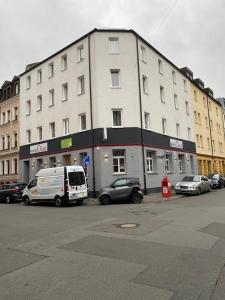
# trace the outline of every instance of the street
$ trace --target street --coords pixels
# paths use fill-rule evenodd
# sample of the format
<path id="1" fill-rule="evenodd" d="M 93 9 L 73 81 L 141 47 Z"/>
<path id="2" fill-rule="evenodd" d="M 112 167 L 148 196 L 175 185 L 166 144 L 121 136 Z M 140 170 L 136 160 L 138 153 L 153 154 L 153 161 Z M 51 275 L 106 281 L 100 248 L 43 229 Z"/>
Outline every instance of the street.
<path id="1" fill-rule="evenodd" d="M 32 299 L 38 300 L 87 299 L 126 299 L 175 300 L 182 299 L 221 300 L 225 298 L 225 188 L 197 196 L 188 196 L 176 198 L 172 200 L 151 201 L 151 196 L 147 196 L 143 203 L 139 205 L 129 204 L 118 204 L 106 206 L 100 206 L 96 200 L 87 201 L 81 206 L 73 206 L 57 208 L 52 205 L 35 205 L 26 207 L 21 203 L 7 205 L 0 203 L 0 300 L 7 300 L 15 299 L 19 300 Z"/>

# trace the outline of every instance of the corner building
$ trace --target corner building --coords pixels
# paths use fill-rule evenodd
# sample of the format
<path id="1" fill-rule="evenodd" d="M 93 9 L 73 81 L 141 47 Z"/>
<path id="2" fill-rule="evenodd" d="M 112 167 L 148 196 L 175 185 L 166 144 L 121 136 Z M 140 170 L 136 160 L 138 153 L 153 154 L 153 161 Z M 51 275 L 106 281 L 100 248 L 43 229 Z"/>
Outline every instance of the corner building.
<path id="1" fill-rule="evenodd" d="M 130 176 L 139 177 L 142 187 L 146 192 L 159 188 L 163 175 L 168 174 L 170 180 L 173 184 L 186 174 L 197 173 L 196 152 L 193 133 L 193 121 L 190 80 L 186 75 L 133 30 L 100 30 L 96 29 L 39 63 L 30 65 L 21 76 L 21 123 L 20 130 L 26 134 L 21 136 L 20 159 L 23 180 L 28 181 L 40 168 L 72 164 L 83 164 L 85 155 L 90 156 L 90 163 L 87 167 L 88 181 L 90 194 L 96 195 L 100 188 L 109 184 L 118 177 Z"/>

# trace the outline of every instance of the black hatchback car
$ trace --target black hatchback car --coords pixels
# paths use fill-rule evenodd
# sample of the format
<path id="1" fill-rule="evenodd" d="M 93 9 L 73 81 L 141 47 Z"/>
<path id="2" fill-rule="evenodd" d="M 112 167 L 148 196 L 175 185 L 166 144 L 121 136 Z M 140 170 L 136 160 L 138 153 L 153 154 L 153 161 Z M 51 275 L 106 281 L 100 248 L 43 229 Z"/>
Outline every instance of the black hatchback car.
<path id="1" fill-rule="evenodd" d="M 0 187 L 0 201 L 8 204 L 13 202 L 22 201 L 22 195 L 24 187 L 21 183 L 21 185 L 19 184 L 13 183 L 11 184 L 5 184 L 1 186 Z"/>
<path id="2" fill-rule="evenodd" d="M 225 187 L 225 179 L 223 175 L 215 173 L 216 174 L 210 174 L 209 173 L 208 178 L 211 182 L 211 187 L 214 188 L 221 188 Z"/>

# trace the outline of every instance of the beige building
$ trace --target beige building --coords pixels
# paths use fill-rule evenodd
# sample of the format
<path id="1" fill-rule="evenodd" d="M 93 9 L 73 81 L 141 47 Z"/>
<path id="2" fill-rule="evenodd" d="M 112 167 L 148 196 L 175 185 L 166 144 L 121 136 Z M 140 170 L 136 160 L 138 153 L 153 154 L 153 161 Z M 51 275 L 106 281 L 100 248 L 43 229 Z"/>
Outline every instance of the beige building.
<path id="1" fill-rule="evenodd" d="M 19 157 L 19 94 L 20 84 L 19 79 L 16 75 L 12 81 L 5 81 L 0 90 L 0 184 L 4 183 L 8 183 L 15 182 L 19 181 L 19 163 L 18 165 Z"/>

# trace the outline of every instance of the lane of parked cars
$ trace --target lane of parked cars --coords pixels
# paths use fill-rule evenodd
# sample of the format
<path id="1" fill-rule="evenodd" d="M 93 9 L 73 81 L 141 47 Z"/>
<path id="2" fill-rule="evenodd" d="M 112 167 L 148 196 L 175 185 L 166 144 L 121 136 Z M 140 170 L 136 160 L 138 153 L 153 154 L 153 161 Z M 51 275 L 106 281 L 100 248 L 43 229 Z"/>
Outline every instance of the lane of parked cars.
<path id="1" fill-rule="evenodd" d="M 63 167 L 49 168 L 40 170 L 34 178 L 27 184 L 22 182 L 20 183 L 13 183 L 0 186 L 0 201 L 8 204 L 14 202 L 23 201 L 26 206 L 39 202 L 52 202 L 58 207 L 70 203 L 76 203 L 77 205 L 81 205 L 84 199 L 88 198 L 88 191 L 85 173 L 83 167 L 79 166 L 65 166 Z M 109 204 L 115 201 L 126 200 L 135 204 L 140 204 L 143 200 L 143 196 L 139 179 L 127 177 L 125 178 L 118 178 L 110 185 L 101 189 L 98 198 L 100 204 L 104 205 Z M 205 192 L 210 192 L 212 188 L 225 188 L 225 177 L 220 174 L 209 174 L 209 176 L 194 175 L 186 176 L 180 181 L 175 184 L 174 188 L 175 194 L 184 194 L 199 195 Z"/>

